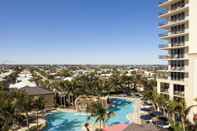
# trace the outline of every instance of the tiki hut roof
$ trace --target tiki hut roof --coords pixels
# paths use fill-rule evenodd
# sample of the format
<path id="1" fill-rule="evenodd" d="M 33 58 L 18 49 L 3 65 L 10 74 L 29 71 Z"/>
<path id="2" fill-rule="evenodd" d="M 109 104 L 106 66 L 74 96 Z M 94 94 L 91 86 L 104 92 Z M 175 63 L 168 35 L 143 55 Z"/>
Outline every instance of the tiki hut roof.
<path id="1" fill-rule="evenodd" d="M 37 87 L 29 87 L 27 86 L 20 89 L 26 93 L 31 96 L 38 95 L 44 95 L 53 94 L 53 92 L 43 88 Z"/>

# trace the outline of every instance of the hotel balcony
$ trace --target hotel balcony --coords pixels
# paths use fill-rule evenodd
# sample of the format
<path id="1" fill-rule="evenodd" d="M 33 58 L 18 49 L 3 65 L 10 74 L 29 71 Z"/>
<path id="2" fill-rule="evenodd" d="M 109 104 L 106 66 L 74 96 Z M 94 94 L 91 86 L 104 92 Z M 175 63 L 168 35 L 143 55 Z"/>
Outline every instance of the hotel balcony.
<path id="1" fill-rule="evenodd" d="M 168 55 L 161 55 L 160 54 L 159 59 L 165 60 L 169 60 L 167 61 L 172 60 L 188 60 L 188 56 L 186 55 L 170 55 L 172 56 Z"/>
<path id="2" fill-rule="evenodd" d="M 185 95 L 184 91 L 174 91 L 174 96 L 179 97 L 184 97 L 184 93 Z"/>
<path id="3" fill-rule="evenodd" d="M 168 0 L 159 0 L 159 5 L 166 3 Z"/>
<path id="4" fill-rule="evenodd" d="M 174 88 L 173 86 L 174 96 L 179 97 L 184 97 L 185 93 L 185 86 L 183 85 L 179 85 L 175 84 L 174 86 L 173 84 Z"/>
<path id="5" fill-rule="evenodd" d="M 164 70 L 159 70 L 158 73 L 158 77 L 162 77 L 163 79 L 163 77 L 168 78 L 168 73 L 173 72 L 180 72 L 185 73 L 183 72 L 188 72 L 188 66 L 186 65 L 184 66 L 179 66 L 175 67 L 169 66 L 168 69 Z"/>
<path id="6" fill-rule="evenodd" d="M 160 83 L 160 93 L 169 94 L 169 84 L 167 83 Z"/>
<path id="7" fill-rule="evenodd" d="M 159 44 L 159 48 L 162 50 L 165 50 L 171 46 L 167 44 Z"/>
<path id="8" fill-rule="evenodd" d="M 159 59 L 169 59 L 172 58 L 168 55 L 159 55 Z"/>
<path id="9" fill-rule="evenodd" d="M 185 4 L 183 7 L 179 7 L 175 9 L 171 10 L 162 11 L 159 13 L 159 17 L 161 18 L 165 18 L 166 19 L 170 16 L 183 12 L 188 12 L 189 10 L 189 4 Z"/>
<path id="10" fill-rule="evenodd" d="M 175 84 L 184 85 L 187 83 L 187 77 L 186 76 L 183 78 L 179 78 L 173 79 L 175 78 L 171 79 L 173 78 L 169 75 L 172 73 L 167 70 L 161 70 L 157 72 L 157 80 L 158 82 L 169 83 Z"/>
<path id="11" fill-rule="evenodd" d="M 165 7 L 171 3 L 169 2 L 173 0 L 159 0 L 159 7 L 165 8 Z"/>
<path id="12" fill-rule="evenodd" d="M 171 26 L 175 26 L 180 24 L 184 24 L 188 22 L 189 21 L 189 17 L 188 16 L 184 18 L 179 20 L 173 21 L 167 21 L 169 22 L 165 21 L 161 22 L 160 21 L 159 26 L 162 30 L 163 29 L 169 30 Z"/>
<path id="13" fill-rule="evenodd" d="M 170 44 L 159 44 L 159 48 L 162 50 L 169 50 L 181 48 L 185 48 L 188 47 L 188 44 L 184 43 L 179 43 L 181 44 L 174 44 L 173 46 Z"/>
<path id="14" fill-rule="evenodd" d="M 169 91 L 168 90 L 164 90 L 160 88 L 160 93 L 162 94 L 169 95 Z"/>
<path id="15" fill-rule="evenodd" d="M 159 3 L 159 7 L 164 8 L 169 8 L 169 6 L 173 3 L 175 3 L 181 0 L 160 0 Z M 188 0 L 185 0 L 186 3 L 188 3 Z"/>
<path id="16" fill-rule="evenodd" d="M 172 32 L 174 33 L 170 32 L 166 32 L 159 34 L 159 37 L 162 39 L 169 39 L 175 37 L 188 35 L 189 34 L 189 30 L 187 29 L 186 29 L 182 31 Z"/>
<path id="17" fill-rule="evenodd" d="M 159 36 L 161 38 L 167 37 L 169 34 L 168 32 L 163 32 L 165 33 L 160 33 Z"/>
<path id="18" fill-rule="evenodd" d="M 188 72 L 188 66 L 179 66 L 175 67 L 169 67 L 168 71 L 171 72 Z"/>

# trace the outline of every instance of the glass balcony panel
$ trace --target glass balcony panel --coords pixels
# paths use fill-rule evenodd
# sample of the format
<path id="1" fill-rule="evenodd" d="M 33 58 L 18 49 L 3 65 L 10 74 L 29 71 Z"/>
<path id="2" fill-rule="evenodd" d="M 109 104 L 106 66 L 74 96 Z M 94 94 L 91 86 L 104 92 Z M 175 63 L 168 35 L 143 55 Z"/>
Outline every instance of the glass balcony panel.
<path id="1" fill-rule="evenodd" d="M 159 0 L 159 4 L 162 4 L 168 1 L 169 0 Z"/>
<path id="2" fill-rule="evenodd" d="M 170 46 L 166 44 L 159 44 L 159 48 L 166 48 Z"/>

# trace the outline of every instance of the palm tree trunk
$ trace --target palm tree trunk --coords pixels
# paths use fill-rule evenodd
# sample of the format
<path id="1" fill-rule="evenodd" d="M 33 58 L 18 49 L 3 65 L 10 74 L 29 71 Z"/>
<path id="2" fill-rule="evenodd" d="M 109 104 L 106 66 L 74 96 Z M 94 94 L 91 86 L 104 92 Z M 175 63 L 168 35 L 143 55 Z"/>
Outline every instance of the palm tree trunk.
<path id="1" fill-rule="evenodd" d="M 103 129 L 105 126 L 105 121 L 103 119 Z"/>
<path id="2" fill-rule="evenodd" d="M 29 119 L 28 112 L 26 112 L 26 123 L 29 131 Z"/>
<path id="3" fill-rule="evenodd" d="M 181 119 L 183 130 L 184 131 L 185 131 L 185 121 L 182 117 Z"/>
<path id="4" fill-rule="evenodd" d="M 61 96 L 59 94 L 59 103 L 61 106 L 62 103 Z"/>
<path id="5" fill-rule="evenodd" d="M 37 110 L 36 117 L 37 129 L 37 131 L 38 131 L 38 112 Z"/>
<path id="6" fill-rule="evenodd" d="M 65 103 L 66 103 L 65 99 L 65 95 L 64 98 L 64 109 L 66 107 Z"/>

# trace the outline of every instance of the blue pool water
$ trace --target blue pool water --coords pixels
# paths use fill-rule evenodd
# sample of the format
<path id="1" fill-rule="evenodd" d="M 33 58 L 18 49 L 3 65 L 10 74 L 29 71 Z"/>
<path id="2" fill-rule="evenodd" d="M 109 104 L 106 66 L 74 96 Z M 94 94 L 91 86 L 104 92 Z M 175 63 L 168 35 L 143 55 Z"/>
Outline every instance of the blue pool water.
<path id="1" fill-rule="evenodd" d="M 58 113 L 53 113 L 48 115 L 47 118 L 47 126 L 45 130 L 46 131 L 80 131 L 82 127 L 86 122 L 93 123 L 94 123 L 94 119 L 88 120 L 88 115 L 85 113 L 79 113 L 61 112 L 56 112 Z M 111 99 L 113 105 L 109 110 L 114 112 L 115 114 L 115 116 L 111 118 L 107 121 L 107 125 L 120 124 L 125 123 L 129 123 L 129 120 L 127 119 L 127 115 L 132 112 L 133 112 L 133 103 L 126 100 L 120 99 Z"/>

